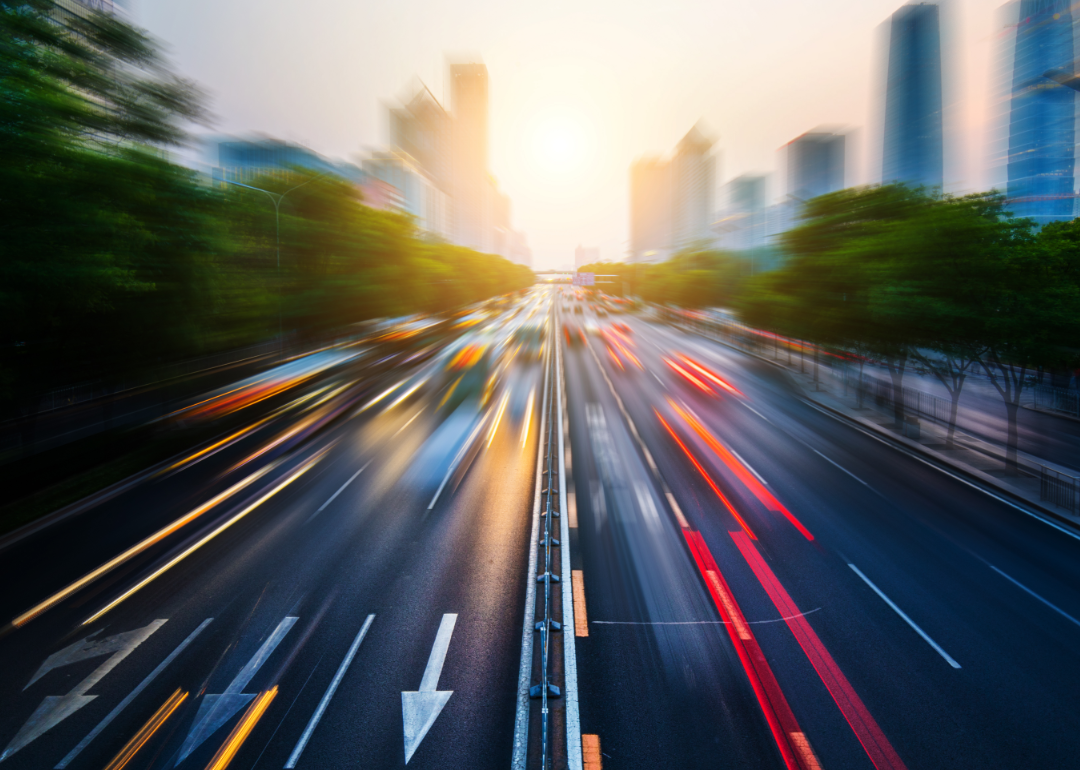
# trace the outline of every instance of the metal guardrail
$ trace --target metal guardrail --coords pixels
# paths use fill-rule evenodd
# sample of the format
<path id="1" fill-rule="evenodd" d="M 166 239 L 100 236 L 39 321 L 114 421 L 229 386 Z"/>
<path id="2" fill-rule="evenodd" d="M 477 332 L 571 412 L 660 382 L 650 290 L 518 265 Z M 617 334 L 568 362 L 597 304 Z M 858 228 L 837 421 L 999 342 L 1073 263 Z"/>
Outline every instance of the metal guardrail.
<path id="1" fill-rule="evenodd" d="M 1062 412 L 1080 418 L 1080 391 L 1043 385 L 1037 385 L 1031 388 L 1034 409 L 1044 409 Z"/>
<path id="2" fill-rule="evenodd" d="M 535 622 L 535 630 L 540 633 L 540 682 L 531 686 L 529 692 L 530 698 L 541 700 L 541 726 L 540 767 L 545 770 L 549 767 L 551 754 L 549 698 L 559 698 L 563 693 L 552 681 L 550 633 L 562 631 L 562 624 L 552 618 L 552 583 L 560 583 L 560 577 L 552 572 L 552 549 L 562 545 L 554 536 L 554 520 L 561 515 L 557 507 L 557 498 L 559 491 L 558 466 L 556 452 L 558 437 L 556 433 L 555 400 L 558 396 L 555 347 L 560 344 L 555 329 L 557 324 L 551 323 L 548 332 L 548 368 L 545 423 L 547 428 L 546 435 L 539 438 L 547 444 L 544 448 L 543 491 L 544 502 L 541 514 L 543 522 L 539 545 L 543 551 L 543 572 L 537 576 L 537 582 L 543 584 L 543 608 L 542 619 Z"/>
<path id="3" fill-rule="evenodd" d="M 916 389 L 904 387 L 900 389 L 905 411 L 945 425 L 949 424 L 952 406 L 951 401 Z M 880 406 L 891 406 L 895 404 L 895 390 L 892 384 L 864 375 L 860 379 L 859 375 L 845 371 L 844 380 L 845 387 L 858 393 L 860 389 L 864 398 L 872 398 Z"/>
<path id="4" fill-rule="evenodd" d="M 1079 513 L 1077 504 L 1080 499 L 1080 479 L 1044 466 L 1040 466 L 1040 501 L 1046 501 L 1075 513 Z"/>

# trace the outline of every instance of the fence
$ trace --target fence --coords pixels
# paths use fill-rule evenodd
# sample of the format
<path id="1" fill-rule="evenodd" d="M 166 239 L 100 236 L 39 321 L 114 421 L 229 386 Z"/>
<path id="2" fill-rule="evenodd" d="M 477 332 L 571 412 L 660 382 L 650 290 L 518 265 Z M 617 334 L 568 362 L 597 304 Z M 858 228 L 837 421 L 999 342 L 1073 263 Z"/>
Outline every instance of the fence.
<path id="1" fill-rule="evenodd" d="M 1040 465 L 1040 501 L 1048 501 L 1073 513 L 1077 513 L 1078 492 L 1078 479 L 1069 475 Z"/>
<path id="2" fill-rule="evenodd" d="M 1042 408 L 1062 412 L 1080 418 L 1080 391 L 1070 390 L 1050 386 L 1041 385 L 1031 388 L 1034 409 Z"/>
<path id="3" fill-rule="evenodd" d="M 911 388 L 903 387 L 901 393 L 905 412 L 946 425 L 950 422 L 952 406 L 951 401 L 946 399 Z M 864 375 L 860 378 L 857 373 L 847 370 L 844 374 L 844 385 L 850 390 L 854 390 L 857 396 L 861 392 L 863 399 L 872 398 L 878 406 L 893 407 L 896 401 L 894 394 L 895 389 L 891 383 Z"/>

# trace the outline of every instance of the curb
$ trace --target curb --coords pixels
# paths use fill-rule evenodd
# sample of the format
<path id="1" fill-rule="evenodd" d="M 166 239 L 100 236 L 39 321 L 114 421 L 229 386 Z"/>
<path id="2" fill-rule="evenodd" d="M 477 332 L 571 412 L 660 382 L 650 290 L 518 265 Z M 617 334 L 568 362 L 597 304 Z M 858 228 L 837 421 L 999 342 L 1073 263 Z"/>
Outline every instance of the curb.
<path id="1" fill-rule="evenodd" d="M 1072 533 L 1080 534 L 1080 524 L 1039 503 L 1025 499 L 993 477 L 978 471 L 959 466 L 944 456 L 904 437 L 885 432 L 873 423 L 865 422 L 849 416 L 825 404 L 818 402 L 807 396 L 805 388 L 780 364 L 756 353 L 744 350 L 719 339 L 708 337 L 692 329 L 691 333 L 768 363 L 783 373 L 787 378 L 802 394 L 805 402 L 824 411 L 834 418 L 873 434 L 877 438 L 897 448 L 919 453 L 932 465 L 963 476 L 969 483 L 982 488 L 991 487 L 994 493 L 1003 495 L 1009 498 L 1008 502 L 1020 508 L 1026 508 L 1037 514 L 1037 518 L 1044 516 L 1052 519 L 1052 524 L 1067 528 Z M 1021 465 L 1022 470 L 1033 471 L 1027 466 Z M 968 448 L 972 451 L 981 450 Z"/>

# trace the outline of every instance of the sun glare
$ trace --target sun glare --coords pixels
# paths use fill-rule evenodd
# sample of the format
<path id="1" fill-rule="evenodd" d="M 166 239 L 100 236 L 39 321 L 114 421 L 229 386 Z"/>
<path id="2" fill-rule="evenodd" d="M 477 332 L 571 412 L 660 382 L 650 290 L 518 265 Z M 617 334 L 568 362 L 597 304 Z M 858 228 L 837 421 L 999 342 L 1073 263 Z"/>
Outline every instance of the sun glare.
<path id="1" fill-rule="evenodd" d="M 562 176 L 580 171 L 586 160 L 586 148 L 587 140 L 583 127 L 576 121 L 567 117 L 553 117 L 540 122 L 535 131 L 533 145 L 535 160 L 539 166 L 545 169 L 547 173 Z"/>

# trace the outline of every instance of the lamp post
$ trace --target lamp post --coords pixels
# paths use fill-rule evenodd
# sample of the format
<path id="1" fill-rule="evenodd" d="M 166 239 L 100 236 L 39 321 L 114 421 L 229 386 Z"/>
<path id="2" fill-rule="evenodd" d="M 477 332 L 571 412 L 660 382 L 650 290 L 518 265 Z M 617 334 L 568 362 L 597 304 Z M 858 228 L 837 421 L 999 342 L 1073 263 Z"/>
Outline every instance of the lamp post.
<path id="1" fill-rule="evenodd" d="M 292 192 L 322 177 L 326 176 L 328 172 L 323 172 L 281 193 L 277 193 L 231 180 L 222 176 L 221 181 L 236 186 L 264 193 L 271 199 L 275 210 L 275 225 L 276 259 L 278 286 L 279 345 L 279 359 L 283 357 L 283 328 L 281 294 L 282 290 L 280 266 L 280 205 L 283 199 Z"/>

